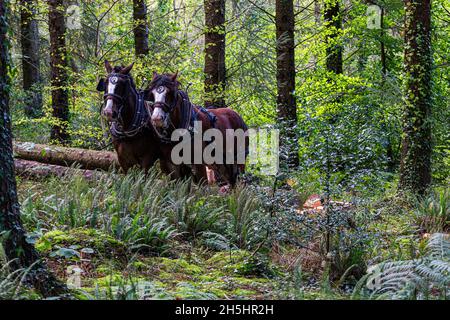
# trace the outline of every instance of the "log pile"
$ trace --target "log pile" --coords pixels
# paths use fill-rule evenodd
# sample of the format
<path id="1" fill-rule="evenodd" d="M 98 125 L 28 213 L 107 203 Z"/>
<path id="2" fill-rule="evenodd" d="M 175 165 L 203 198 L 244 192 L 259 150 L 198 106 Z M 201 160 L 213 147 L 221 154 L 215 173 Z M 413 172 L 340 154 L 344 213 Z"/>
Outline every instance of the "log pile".
<path id="1" fill-rule="evenodd" d="M 56 146 L 52 146 L 27 142 L 13 142 L 16 172 L 19 175 L 35 179 L 45 178 L 51 176 L 61 177 L 70 174 L 77 174 L 82 176 L 91 181 L 99 172 L 95 170 L 108 170 L 112 168 L 119 168 L 115 152 L 103 151 L 99 151 L 76 148 L 69 148 Z"/>

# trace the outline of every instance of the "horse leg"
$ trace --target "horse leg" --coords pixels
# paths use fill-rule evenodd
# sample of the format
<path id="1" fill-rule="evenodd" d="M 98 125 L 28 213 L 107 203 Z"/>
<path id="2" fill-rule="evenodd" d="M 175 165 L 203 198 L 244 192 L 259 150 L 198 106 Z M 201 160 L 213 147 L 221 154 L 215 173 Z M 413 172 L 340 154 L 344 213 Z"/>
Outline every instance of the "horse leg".
<path id="1" fill-rule="evenodd" d="M 205 181 L 207 182 L 208 181 L 208 177 L 207 173 L 206 166 L 201 164 L 193 164 L 192 167 L 194 182 L 199 184 Z"/>
<path id="2" fill-rule="evenodd" d="M 158 158 L 156 158 L 152 156 L 147 155 L 142 158 L 140 164 L 141 167 L 144 171 L 147 176 L 148 172 L 150 169 L 155 163 L 157 159 Z"/>

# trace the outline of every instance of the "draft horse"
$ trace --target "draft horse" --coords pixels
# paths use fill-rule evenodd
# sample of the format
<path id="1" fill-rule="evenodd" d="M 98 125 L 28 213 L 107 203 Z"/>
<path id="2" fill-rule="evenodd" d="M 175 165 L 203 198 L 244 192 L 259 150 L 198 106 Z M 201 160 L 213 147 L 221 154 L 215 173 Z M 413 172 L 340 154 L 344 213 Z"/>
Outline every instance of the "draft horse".
<path id="1" fill-rule="evenodd" d="M 102 113 L 110 123 L 110 132 L 112 136 L 112 142 L 117 154 L 119 163 L 122 170 L 126 173 L 132 167 L 137 165 L 146 172 L 151 168 L 160 156 L 160 151 L 158 147 L 159 142 L 155 135 L 153 128 L 147 125 L 150 115 L 145 105 L 144 98 L 144 92 L 136 89 L 135 83 L 130 73 L 133 63 L 126 67 L 120 66 L 112 67 L 108 60 L 105 60 L 105 67 L 108 74 L 106 78 L 99 81 L 97 91 L 104 91 L 104 106 Z"/>
<path id="2" fill-rule="evenodd" d="M 233 188 L 237 181 L 238 174 L 245 170 L 245 164 L 236 162 L 238 150 L 245 150 L 245 158 L 248 153 L 248 136 L 245 137 L 245 145 L 243 149 L 238 146 L 238 140 L 233 136 L 229 136 L 226 131 L 228 129 L 236 130 L 240 129 L 246 133 L 248 129 L 241 116 L 236 112 L 229 108 L 222 108 L 208 109 L 202 108 L 191 103 L 186 93 L 179 89 L 180 84 L 177 80 L 178 73 L 174 74 L 158 74 L 154 72 L 153 77 L 148 89 L 148 99 L 152 104 L 152 113 L 150 121 L 160 140 L 165 141 L 169 140 L 173 131 L 177 129 L 187 129 L 193 135 L 193 121 L 200 121 L 203 133 L 209 129 L 215 129 L 219 130 L 223 139 L 221 154 L 226 155 L 227 139 L 234 139 L 229 145 L 234 145 L 234 161 L 228 164 L 225 158 L 223 161 L 212 163 L 207 163 L 203 161 L 199 164 L 190 164 L 196 180 L 207 179 L 205 166 L 215 172 L 215 179 Z M 212 141 L 202 143 L 202 151 Z"/>
<path id="3" fill-rule="evenodd" d="M 166 145 L 160 143 L 153 126 L 149 125 L 152 110 L 145 100 L 145 91 L 137 90 L 133 78 L 130 73 L 133 63 L 126 67 L 122 66 L 118 66 L 112 67 L 108 60 L 105 60 L 105 67 L 108 74 L 105 79 L 100 79 L 97 90 L 104 92 L 104 99 L 105 105 L 101 113 L 106 117 L 110 124 L 110 131 L 112 138 L 112 142 L 118 156 L 119 165 L 125 174 L 131 168 L 137 165 L 147 173 L 159 158 L 162 171 L 173 179 L 189 177 L 191 173 L 190 169 L 183 166 L 176 166 L 171 163 L 168 155 L 170 151 Z"/>

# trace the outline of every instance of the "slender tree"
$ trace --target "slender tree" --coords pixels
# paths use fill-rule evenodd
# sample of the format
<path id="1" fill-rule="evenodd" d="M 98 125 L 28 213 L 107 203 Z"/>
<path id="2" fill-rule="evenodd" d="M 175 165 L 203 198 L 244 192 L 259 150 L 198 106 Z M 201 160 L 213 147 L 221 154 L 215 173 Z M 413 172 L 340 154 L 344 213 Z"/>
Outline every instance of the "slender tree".
<path id="1" fill-rule="evenodd" d="M 340 9 L 340 0 L 324 0 L 324 18 L 326 29 L 326 45 L 327 43 L 326 52 L 326 66 L 327 70 L 336 74 L 343 74 L 342 46 L 339 40 L 339 35 L 342 28 L 342 21 Z"/>
<path id="2" fill-rule="evenodd" d="M 225 106 L 225 99 L 224 94 L 226 78 L 225 55 L 225 0 L 204 0 L 205 20 L 205 25 L 206 29 L 205 34 L 205 62 L 204 66 L 205 80 L 204 84 L 205 96 L 205 104 L 207 107 L 212 106 L 221 107 Z"/>
<path id="3" fill-rule="evenodd" d="M 133 0 L 133 12 L 134 28 L 133 30 L 134 34 L 135 48 L 135 52 L 136 56 L 146 55 L 149 51 L 148 42 L 148 37 L 147 14 L 147 9 L 146 5 L 145 0 Z"/>
<path id="4" fill-rule="evenodd" d="M 17 196 L 12 145 L 12 141 L 11 122 L 9 112 L 9 91 L 8 62 L 7 25 L 9 2 L 4 0 L 0 2 L 0 233 L 6 235 L 5 241 L 1 245 L 8 260 L 13 261 L 10 265 L 13 269 L 26 268 L 31 267 L 27 275 L 27 280 L 31 284 L 45 296 L 56 295 L 64 292 L 66 290 L 47 269 L 43 263 L 39 261 L 39 257 L 33 246 L 26 241 L 25 232 L 22 226 L 20 216 L 20 210 Z"/>
<path id="5" fill-rule="evenodd" d="M 431 125 L 430 116 L 433 103 L 432 94 L 432 64 L 431 23 L 431 0 L 405 0 L 405 39 L 404 60 L 405 84 L 403 126 L 399 187 L 403 190 L 409 190 L 422 195 L 431 184 L 431 164 L 432 144 Z"/>
<path id="6" fill-rule="evenodd" d="M 35 16 L 36 12 L 35 5 L 36 5 L 35 0 L 20 0 L 20 22 L 21 36 L 22 58 L 23 82 L 23 88 L 26 94 L 25 109 L 26 115 L 32 117 L 39 115 L 42 109 L 42 97 L 40 87 L 40 60 L 39 49 L 40 45 L 39 37 L 38 24 Z"/>
<path id="7" fill-rule="evenodd" d="M 294 95 L 295 87 L 295 55 L 294 30 L 295 24 L 293 0 L 276 0 L 276 14 L 277 64 L 277 87 L 278 91 L 277 98 L 277 111 L 281 124 L 281 137 L 280 141 L 281 157 L 281 163 L 291 167 L 297 167 L 299 162 L 298 155 L 298 141 L 296 136 L 295 127 L 297 123 L 297 114 L 296 99 Z"/>
<path id="8" fill-rule="evenodd" d="M 68 66 L 67 59 L 65 13 L 63 4 L 63 0 L 49 0 L 49 21 L 51 74 L 52 96 L 52 113 L 55 123 L 52 127 L 51 132 L 51 139 L 64 144 L 69 139 L 69 135 L 67 131 L 69 116 L 68 87 L 68 73 L 67 75 Z"/>

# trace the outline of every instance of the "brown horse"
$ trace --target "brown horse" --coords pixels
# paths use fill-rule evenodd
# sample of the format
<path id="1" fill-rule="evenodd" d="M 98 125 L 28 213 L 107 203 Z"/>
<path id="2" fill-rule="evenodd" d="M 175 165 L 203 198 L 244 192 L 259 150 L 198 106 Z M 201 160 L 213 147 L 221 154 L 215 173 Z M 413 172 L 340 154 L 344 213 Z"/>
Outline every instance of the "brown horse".
<path id="1" fill-rule="evenodd" d="M 190 169 L 184 166 L 177 166 L 170 162 L 170 147 L 164 144 L 160 143 L 153 128 L 149 123 L 152 110 L 145 102 L 145 91 L 140 92 L 136 89 L 134 81 L 130 73 L 133 63 L 127 67 L 120 66 L 112 67 L 108 61 L 105 61 L 105 65 L 108 75 L 106 79 L 101 79 L 96 89 L 104 92 L 105 106 L 102 112 L 103 114 L 111 124 L 110 129 L 113 144 L 118 156 L 118 160 L 122 170 L 126 173 L 132 167 L 137 165 L 147 173 L 149 169 L 153 166 L 156 160 L 159 158 L 162 171 L 173 179 L 190 177 L 191 173 Z"/>
<path id="2" fill-rule="evenodd" d="M 239 142 L 235 136 L 228 135 L 227 130 L 231 129 L 232 131 L 241 129 L 243 133 L 247 132 L 247 127 L 240 115 L 231 109 L 227 108 L 207 109 L 201 108 L 192 104 L 184 91 L 179 90 L 179 83 L 177 80 L 177 74 L 166 74 L 160 75 L 154 73 L 152 81 L 148 87 L 149 99 L 153 104 L 151 119 L 151 123 L 161 140 L 170 140 L 172 132 L 176 129 L 188 129 L 192 135 L 194 130 L 192 126 L 193 120 L 198 121 L 201 125 L 201 130 L 204 132 L 209 129 L 215 129 L 219 131 L 223 139 L 221 155 L 225 156 L 228 150 L 226 149 L 227 141 L 233 146 L 234 154 L 231 163 L 224 158 L 220 162 L 209 163 L 205 162 L 202 155 L 201 164 L 190 162 L 191 167 L 197 180 L 207 179 L 205 165 L 215 172 L 217 179 L 233 186 L 236 184 L 238 174 L 244 171 L 245 167 L 245 161 L 248 151 L 248 137 L 246 136 L 244 141 Z M 237 162 L 238 150 L 244 150 L 243 162 Z M 202 153 L 207 145 L 212 142 L 202 141 Z M 191 159 L 195 157 L 192 153 Z"/>
<path id="3" fill-rule="evenodd" d="M 104 96 L 105 106 L 102 113 L 107 119 L 111 123 L 110 130 L 114 147 L 117 153 L 120 166 L 125 173 L 132 167 L 138 164 L 146 173 L 160 156 L 159 142 L 156 138 L 153 128 L 147 124 L 150 115 L 144 104 L 144 93 L 137 91 L 132 77 L 130 74 L 133 64 L 126 67 L 112 67 L 108 61 L 105 61 L 105 67 L 108 75 L 105 79 L 101 79 L 96 89 L 105 92 Z"/>

